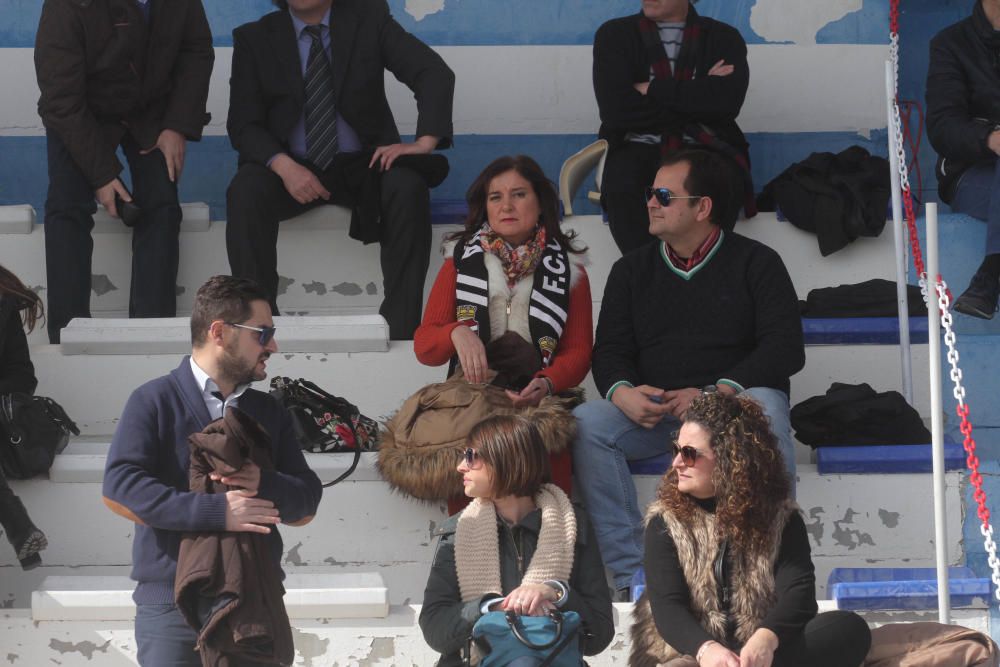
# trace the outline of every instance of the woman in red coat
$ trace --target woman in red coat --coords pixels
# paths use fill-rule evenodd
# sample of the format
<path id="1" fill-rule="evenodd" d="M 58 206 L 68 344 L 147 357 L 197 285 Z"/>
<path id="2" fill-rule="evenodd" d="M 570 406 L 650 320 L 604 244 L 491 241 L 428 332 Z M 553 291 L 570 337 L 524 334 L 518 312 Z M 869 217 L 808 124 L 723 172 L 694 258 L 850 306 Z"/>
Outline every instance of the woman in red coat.
<path id="1" fill-rule="evenodd" d="M 535 407 L 548 395 L 562 393 L 580 384 L 589 372 L 593 342 L 592 301 L 583 252 L 573 241 L 575 234 L 561 230 L 557 191 L 536 162 L 528 156 L 505 156 L 493 161 L 476 179 L 467 192 L 469 211 L 464 230 L 446 239 L 446 259 L 434 283 L 420 327 L 415 331 L 414 348 L 419 362 L 429 365 L 451 364 L 451 370 L 461 370 L 468 382 L 501 384 L 515 407 Z M 572 468 L 567 450 L 553 456 L 553 480 L 568 493 Z"/>

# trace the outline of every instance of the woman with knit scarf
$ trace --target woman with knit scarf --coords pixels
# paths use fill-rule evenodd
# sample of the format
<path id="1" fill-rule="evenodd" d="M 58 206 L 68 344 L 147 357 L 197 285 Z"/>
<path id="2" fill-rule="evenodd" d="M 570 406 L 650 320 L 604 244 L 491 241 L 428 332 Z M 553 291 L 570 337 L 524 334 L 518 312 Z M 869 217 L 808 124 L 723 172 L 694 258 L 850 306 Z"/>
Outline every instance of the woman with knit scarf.
<path id="1" fill-rule="evenodd" d="M 675 443 L 673 466 L 661 482 L 657 498 L 647 511 L 645 537 L 645 591 L 635 607 L 630 667 L 799 667 L 858 667 L 868 652 L 871 636 L 865 621 L 849 611 L 817 612 L 814 571 L 806 528 L 798 508 L 789 498 L 789 484 L 777 442 L 759 405 L 750 399 L 708 393 L 696 399 L 686 413 Z"/>
<path id="2" fill-rule="evenodd" d="M 463 652 L 467 649 L 474 624 L 487 611 L 513 611 L 520 615 L 540 616 L 555 608 L 579 613 L 582 623 L 584 654 L 593 656 L 606 648 L 615 634 L 610 596 L 596 539 L 584 512 L 574 506 L 558 487 L 549 483 L 548 457 L 539 432 L 524 416 L 496 416 L 474 427 L 457 469 L 462 477 L 465 494 L 473 500 L 463 511 L 437 528 L 440 539 L 425 591 L 419 622 L 427 643 L 442 655 L 437 667 L 463 666 Z M 480 659 L 476 652 L 472 655 L 473 665 Z"/>
<path id="3" fill-rule="evenodd" d="M 558 193 L 534 159 L 523 155 L 497 158 L 474 180 L 467 193 L 469 210 L 464 229 L 445 240 L 445 259 L 429 296 L 421 326 L 414 333 L 414 351 L 421 364 L 435 366 L 450 364 L 448 374 L 476 387 L 487 387 L 496 412 L 530 414 L 543 413 L 550 422 L 545 443 L 552 455 L 553 480 L 565 491 L 570 493 L 571 465 L 568 449 L 576 424 L 568 411 L 580 398 L 567 392 L 577 387 L 589 373 L 593 343 L 592 300 L 582 249 L 574 244 L 575 233 L 560 228 Z M 468 432 L 454 433 L 453 446 L 432 452 L 425 447 L 417 461 L 413 451 L 397 446 L 395 423 L 389 423 L 389 435 L 380 451 L 379 464 L 383 476 L 398 488 L 421 499 L 462 498 L 460 488 L 440 483 L 444 478 L 453 481 L 452 466 Z M 458 511 L 465 503 L 450 502 L 450 513 Z M 442 433 L 438 443 L 450 440 Z"/>

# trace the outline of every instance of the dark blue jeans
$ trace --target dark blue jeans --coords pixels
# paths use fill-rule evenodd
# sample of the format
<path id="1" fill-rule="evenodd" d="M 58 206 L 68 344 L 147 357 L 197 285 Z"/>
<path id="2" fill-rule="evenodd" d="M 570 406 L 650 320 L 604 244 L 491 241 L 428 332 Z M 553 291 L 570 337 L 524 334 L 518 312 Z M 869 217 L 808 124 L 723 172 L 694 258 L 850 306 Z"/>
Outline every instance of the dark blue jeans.
<path id="1" fill-rule="evenodd" d="M 955 212 L 964 213 L 987 223 L 986 255 L 1000 253 L 1000 160 L 993 160 L 992 163 L 982 163 L 968 169 L 960 178 L 951 207 Z"/>
<path id="2" fill-rule="evenodd" d="M 202 667 L 201 655 L 195 650 L 197 634 L 187 623 L 175 605 L 171 604 L 138 604 L 136 609 L 135 626 L 135 636 L 138 652 L 138 662 L 141 667 Z M 231 663 L 242 667 L 267 667 L 262 663 L 241 661 Z"/>
<path id="3" fill-rule="evenodd" d="M 50 342 L 58 344 L 61 330 L 73 317 L 90 317 L 90 302 L 93 242 L 91 235 L 96 207 L 94 189 L 76 165 L 61 139 L 54 132 L 47 132 L 49 187 L 45 207 L 45 236 L 48 310 L 47 325 Z M 162 153 L 156 150 L 146 155 L 140 154 L 140 147 L 127 134 L 122 145 L 130 169 L 133 199 L 143 213 L 133 230 L 132 247 L 133 251 L 129 305 L 129 317 L 173 317 L 176 313 L 176 283 L 179 253 L 178 238 L 181 215 L 176 184 L 170 181 Z"/>

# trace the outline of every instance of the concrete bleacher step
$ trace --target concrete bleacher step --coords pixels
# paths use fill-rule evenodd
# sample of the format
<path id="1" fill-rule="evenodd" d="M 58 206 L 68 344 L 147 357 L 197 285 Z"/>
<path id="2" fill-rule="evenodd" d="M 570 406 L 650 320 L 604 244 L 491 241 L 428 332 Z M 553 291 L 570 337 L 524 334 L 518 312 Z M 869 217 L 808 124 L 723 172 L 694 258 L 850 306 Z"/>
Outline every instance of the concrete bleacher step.
<path id="1" fill-rule="evenodd" d="M 132 355 L 185 354 L 191 351 L 190 318 L 170 318 L 128 319 L 78 318 L 71 321 L 61 334 L 61 352 L 66 355 Z M 273 319 L 279 331 L 279 352 L 320 352 L 324 353 L 357 352 L 385 352 L 388 348 L 388 325 L 380 315 L 342 315 L 338 316 L 280 316 Z"/>
<path id="2" fill-rule="evenodd" d="M 849 473 L 868 474 L 930 473 L 932 469 L 932 446 L 928 444 L 909 445 L 847 446 L 816 447 L 817 468 L 820 475 Z M 945 471 L 964 471 L 966 466 L 965 452 L 962 446 L 945 435 L 944 454 Z"/>
<path id="3" fill-rule="evenodd" d="M 803 332 L 806 345 L 899 345 L 899 317 L 810 318 L 802 317 Z M 911 345 L 927 344 L 928 328 L 927 317 L 911 317 L 908 322 Z"/>
<path id="4" fill-rule="evenodd" d="M 858 611 L 917 611 L 938 609 L 938 587 L 935 568 L 885 567 L 862 567 L 858 568 L 836 568 L 829 574 L 827 590 L 839 609 Z M 987 608 L 991 597 L 991 582 L 989 578 L 979 577 L 969 567 L 948 567 L 950 608 Z"/>
<path id="5" fill-rule="evenodd" d="M 331 573 L 289 574 L 284 581 L 285 591 L 284 602 L 290 619 L 350 618 L 385 618 L 389 611 L 388 591 L 381 574 L 374 572 L 347 574 Z M 135 604 L 131 598 L 136 583 L 126 577 L 76 576 L 57 576 L 44 579 L 41 586 L 32 595 L 31 608 L 33 621 L 131 621 L 135 615 Z"/>
<path id="6" fill-rule="evenodd" d="M 110 444 L 109 438 L 88 438 L 71 441 L 64 451 L 56 456 L 52 466 L 49 471 L 49 481 L 56 483 L 102 483 L 105 463 Z M 324 482 L 333 480 L 348 468 L 353 458 L 353 453 L 306 453 L 304 455 L 309 466 Z M 357 468 L 350 476 L 351 481 L 377 482 L 381 480 L 375 467 L 377 452 L 362 452 Z"/>
<path id="7" fill-rule="evenodd" d="M 10 205 L 0 206 L 0 235 L 5 234 L 30 234 L 35 223 L 35 212 L 33 206 L 26 205 Z"/>

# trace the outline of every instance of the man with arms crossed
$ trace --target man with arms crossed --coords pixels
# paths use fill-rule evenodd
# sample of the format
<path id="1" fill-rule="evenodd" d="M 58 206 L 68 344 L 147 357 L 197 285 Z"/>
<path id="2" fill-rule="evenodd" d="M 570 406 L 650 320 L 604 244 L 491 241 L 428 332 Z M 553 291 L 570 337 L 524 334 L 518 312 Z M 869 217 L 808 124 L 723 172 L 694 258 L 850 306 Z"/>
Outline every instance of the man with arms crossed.
<path id="1" fill-rule="evenodd" d="M 632 577 L 642 562 L 642 515 L 627 461 L 668 453 L 680 419 L 695 396 L 702 392 L 744 393 L 761 403 L 770 420 L 794 486 L 794 447 L 789 424 L 789 377 L 804 366 L 804 344 L 796 292 L 779 255 L 765 245 L 725 230 L 736 218 L 742 188 L 723 156 L 706 149 L 687 149 L 668 155 L 647 192 L 649 232 L 659 240 L 619 259 L 609 273 L 597 326 L 592 371 L 601 398 L 577 407 L 578 431 L 573 453 L 576 483 L 594 523 L 604 562 L 613 574 L 618 597 L 623 599 Z"/>
<path id="2" fill-rule="evenodd" d="M 104 501 L 112 510 L 136 522 L 131 577 L 138 582 L 133 597 L 137 605 L 135 627 L 139 662 L 143 665 L 201 665 L 201 658 L 194 650 L 196 635 L 174 604 L 174 582 L 181 539 L 184 532 L 243 531 L 268 534 L 275 567 L 279 567 L 283 546 L 275 524 L 303 525 L 315 514 L 323 491 L 319 479 L 307 465 L 295 437 L 288 412 L 268 394 L 249 388 L 252 382 L 265 379 L 267 359 L 277 351 L 270 308 L 265 293 L 250 280 L 216 275 L 198 290 L 191 318 L 192 352 L 175 370 L 136 389 L 128 400 L 108 453 L 103 486 Z M 258 421 L 271 438 L 275 471 L 264 471 L 249 460 L 237 473 L 219 481 L 239 489 L 217 494 L 192 493 L 188 489 L 189 435 L 202 431 L 209 423 L 221 417 L 228 406 L 235 406 Z"/>

